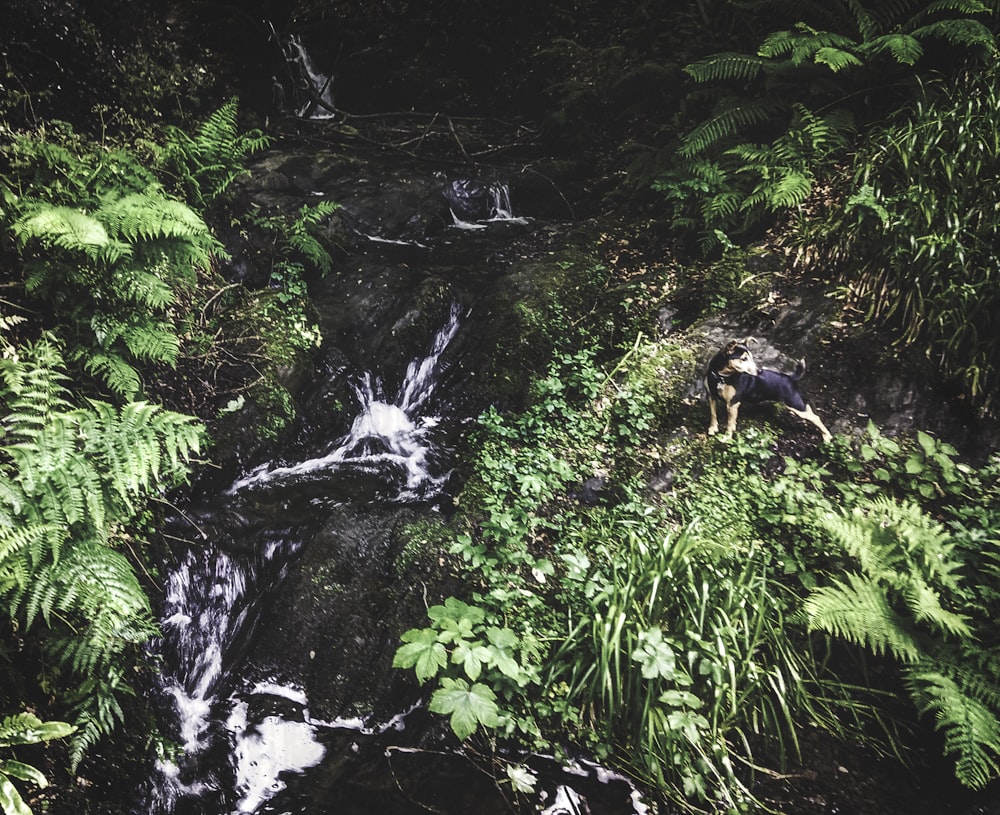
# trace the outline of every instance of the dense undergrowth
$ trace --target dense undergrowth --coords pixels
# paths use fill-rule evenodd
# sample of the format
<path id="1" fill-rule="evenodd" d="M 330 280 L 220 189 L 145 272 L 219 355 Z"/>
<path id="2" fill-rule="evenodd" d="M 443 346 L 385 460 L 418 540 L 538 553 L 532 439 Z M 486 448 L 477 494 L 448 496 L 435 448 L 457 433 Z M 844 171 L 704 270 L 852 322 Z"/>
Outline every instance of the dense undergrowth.
<path id="1" fill-rule="evenodd" d="M 613 371 L 604 371 L 587 351 L 560 354 L 535 388 L 531 407 L 518 416 L 483 415 L 476 434 L 478 456 L 451 523 L 420 528 L 417 538 L 447 549 L 464 566 L 471 593 L 430 608 L 428 626 L 407 632 L 395 662 L 431 686 L 430 709 L 448 716 L 456 735 L 596 754 L 683 806 L 740 812 L 754 805 L 754 776 L 763 766 L 778 770 L 797 755 L 797 734 L 805 722 L 906 757 L 909 731 L 933 721 L 960 782 L 979 789 L 997 775 L 1000 744 L 994 583 L 1000 559 L 997 457 L 978 470 L 960 462 L 954 449 L 921 432 L 911 438 L 887 439 L 873 424 L 857 438 L 841 436 L 800 460 L 778 454 L 775 431 L 764 424 L 719 444 L 687 429 L 687 409 L 681 397 L 692 360 L 683 340 L 657 343 L 639 341 Z M 912 701 L 909 715 L 889 712 L 898 682 Z M 509 772 L 515 788 L 531 784 L 523 768 Z"/>

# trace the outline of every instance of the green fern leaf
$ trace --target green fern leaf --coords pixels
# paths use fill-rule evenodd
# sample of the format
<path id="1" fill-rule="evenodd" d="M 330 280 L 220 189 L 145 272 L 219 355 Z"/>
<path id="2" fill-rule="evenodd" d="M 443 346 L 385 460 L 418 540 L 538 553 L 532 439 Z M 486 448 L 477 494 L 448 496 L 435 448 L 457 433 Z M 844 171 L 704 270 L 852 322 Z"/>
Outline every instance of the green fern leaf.
<path id="1" fill-rule="evenodd" d="M 173 364 L 176 360 L 180 350 L 180 340 L 168 323 L 159 323 L 134 326 L 125 326 L 122 331 L 121 338 L 132 357 L 138 360 L 145 360 Z"/>
<path id="2" fill-rule="evenodd" d="M 831 69 L 835 74 L 846 68 L 853 67 L 859 67 L 864 64 L 857 56 L 847 51 L 836 48 L 826 46 L 818 49 L 814 55 L 814 61 L 818 64 L 825 65 Z"/>
<path id="3" fill-rule="evenodd" d="M 776 59 L 780 57 L 787 57 L 792 66 L 799 66 L 810 61 L 821 62 L 817 57 L 818 52 L 825 50 L 835 50 L 845 52 L 851 52 L 856 49 L 857 43 L 849 37 L 833 32 L 817 30 L 802 23 L 798 23 L 794 30 L 779 31 L 767 36 L 757 52 L 760 56 L 770 59 Z"/>
<path id="4" fill-rule="evenodd" d="M 870 648 L 876 654 L 888 653 L 903 662 L 914 662 L 921 656 L 922 652 L 917 642 L 907 629 L 905 621 L 891 608 L 883 588 L 859 575 L 847 574 L 846 581 L 835 580 L 832 585 L 815 589 L 805 601 L 804 606 L 810 630 L 822 630 L 856 644 Z"/>
<path id="5" fill-rule="evenodd" d="M 1000 723 L 994 713 L 979 701 L 965 693 L 952 679 L 925 666 L 918 666 L 905 673 L 909 693 L 921 713 L 934 716 L 937 729 L 943 732 L 945 741 L 944 751 L 956 759 L 956 777 L 964 784 L 974 789 L 981 789 L 1000 776 Z"/>
<path id="6" fill-rule="evenodd" d="M 133 398 L 139 391 L 142 383 L 137 370 L 119 356 L 114 354 L 106 353 L 94 353 L 87 358 L 84 363 L 86 369 L 89 373 L 100 377 L 114 393 L 125 398 Z"/>
<path id="7" fill-rule="evenodd" d="M 732 52 L 725 52 L 712 55 L 685 66 L 684 71 L 696 81 L 701 83 L 734 80 L 751 80 L 757 78 L 766 62 L 758 56 Z"/>
<path id="8" fill-rule="evenodd" d="M 91 257 L 97 257 L 99 253 L 109 242 L 108 233 L 100 221 L 77 210 L 67 207 L 41 207 L 32 214 L 16 220 L 11 229 L 22 248 L 33 240 L 37 240 L 44 246 L 80 251 Z"/>
<path id="9" fill-rule="evenodd" d="M 172 238 L 189 238 L 209 235 L 209 231 L 203 220 L 183 203 L 156 194 L 148 193 L 127 195 L 103 206 L 96 215 L 118 236 L 133 244 L 142 241 L 153 241 Z"/>
<path id="10" fill-rule="evenodd" d="M 933 628 L 944 633 L 954 635 L 964 639 L 971 638 L 973 634 L 967 617 L 949 611 L 942 607 L 939 594 L 917 576 L 906 583 L 903 593 L 908 607 L 917 621 L 927 623 Z"/>
<path id="11" fill-rule="evenodd" d="M 754 126 L 772 120 L 778 112 L 787 111 L 788 105 L 781 101 L 769 99 L 755 100 L 751 99 L 732 102 L 706 121 L 700 124 L 684 137 L 679 154 L 685 158 L 691 158 L 706 151 L 710 147 L 725 139 L 735 136 Z"/>
<path id="12" fill-rule="evenodd" d="M 997 49 L 996 42 L 993 34 L 987 26 L 977 21 L 969 19 L 953 19 L 938 21 L 916 29 L 910 32 L 915 39 L 939 38 L 947 41 L 950 45 L 981 49 L 988 53 L 995 53 Z"/>
<path id="13" fill-rule="evenodd" d="M 923 48 L 918 39 L 908 34 L 895 32 L 874 39 L 861 45 L 860 50 L 866 53 L 877 54 L 888 52 L 898 63 L 906 65 L 915 65 L 923 55 Z"/>

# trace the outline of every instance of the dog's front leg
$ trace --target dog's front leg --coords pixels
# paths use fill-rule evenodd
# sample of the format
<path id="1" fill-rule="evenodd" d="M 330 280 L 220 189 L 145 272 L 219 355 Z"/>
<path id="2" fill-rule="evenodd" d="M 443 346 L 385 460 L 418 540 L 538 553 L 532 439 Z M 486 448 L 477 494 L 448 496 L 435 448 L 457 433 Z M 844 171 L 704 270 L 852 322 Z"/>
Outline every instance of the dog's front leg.
<path id="1" fill-rule="evenodd" d="M 710 411 L 710 424 L 707 431 L 708 435 L 711 436 L 718 433 L 718 419 L 716 401 L 716 396 L 706 382 L 706 390 L 708 395 L 708 399 Z"/>
<path id="2" fill-rule="evenodd" d="M 727 402 L 727 424 L 726 435 L 730 436 L 734 434 L 736 427 L 737 419 L 739 408 L 739 402 Z"/>

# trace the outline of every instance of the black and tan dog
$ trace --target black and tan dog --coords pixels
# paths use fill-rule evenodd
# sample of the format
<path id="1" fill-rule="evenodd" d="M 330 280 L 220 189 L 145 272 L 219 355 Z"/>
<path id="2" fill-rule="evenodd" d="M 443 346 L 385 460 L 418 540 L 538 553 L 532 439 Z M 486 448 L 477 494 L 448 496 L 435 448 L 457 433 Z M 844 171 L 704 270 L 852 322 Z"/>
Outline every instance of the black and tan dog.
<path id="1" fill-rule="evenodd" d="M 735 430 L 740 405 L 745 403 L 776 402 L 782 403 L 793 413 L 811 423 L 820 431 L 825 442 L 833 438 L 821 420 L 807 403 L 796 384 L 805 371 L 805 360 L 799 362 L 793 375 L 758 368 L 749 347 L 755 342 L 752 337 L 742 342 L 731 341 L 711 359 L 706 375 L 705 386 L 708 393 L 711 419 L 707 434 L 714 435 L 719 431 L 717 401 L 724 403 L 727 411 L 726 435 L 731 435 Z"/>

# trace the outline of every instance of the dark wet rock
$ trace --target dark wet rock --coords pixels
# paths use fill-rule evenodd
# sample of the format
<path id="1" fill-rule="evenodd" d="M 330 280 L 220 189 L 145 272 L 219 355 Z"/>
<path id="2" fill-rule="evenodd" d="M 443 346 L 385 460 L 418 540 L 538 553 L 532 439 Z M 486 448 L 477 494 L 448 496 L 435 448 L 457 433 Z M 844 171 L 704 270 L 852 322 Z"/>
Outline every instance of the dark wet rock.
<path id="1" fill-rule="evenodd" d="M 417 517 L 419 509 L 347 504 L 329 507 L 324 525 L 310 538 L 299 559 L 292 564 L 250 655 L 251 670 L 264 675 L 302 682 L 314 715 L 328 720 L 343 715 L 393 714 L 412 706 L 420 691 L 405 681 L 405 677 L 390 667 L 401 634 L 424 618 L 425 601 L 439 602 L 441 576 L 420 572 L 425 566 L 404 562 L 402 529 Z"/>
<path id="2" fill-rule="evenodd" d="M 467 179 L 452 180 L 445 185 L 442 194 L 453 214 L 461 220 L 471 222 L 488 219 L 492 214 L 492 196 L 489 188 L 480 182 Z"/>

